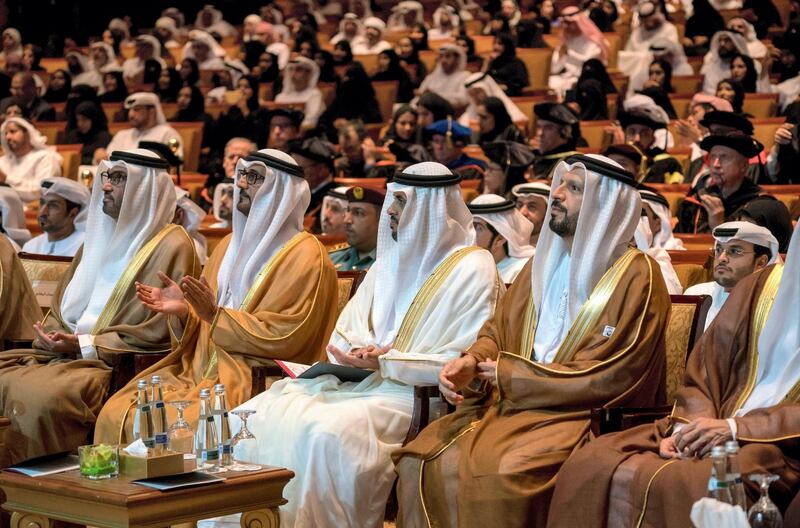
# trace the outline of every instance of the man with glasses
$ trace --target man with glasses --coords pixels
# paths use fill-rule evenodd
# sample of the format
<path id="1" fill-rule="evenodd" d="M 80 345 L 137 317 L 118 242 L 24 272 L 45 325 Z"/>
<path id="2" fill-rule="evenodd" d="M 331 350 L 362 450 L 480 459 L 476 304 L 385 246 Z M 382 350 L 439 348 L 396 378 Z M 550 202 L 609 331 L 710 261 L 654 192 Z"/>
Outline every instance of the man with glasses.
<path id="1" fill-rule="evenodd" d="M 165 394 L 166 400 L 197 400 L 201 389 L 223 382 L 231 409 L 251 397 L 251 368 L 278 360 L 310 364 L 324 358 L 324 347 L 335 323 L 337 311 L 337 282 L 335 270 L 324 248 L 314 236 L 303 231 L 303 216 L 310 199 L 310 192 L 301 167 L 287 154 L 273 149 L 263 149 L 249 154 L 237 164 L 233 204 L 232 233 L 220 242 L 210 257 L 199 280 L 193 277 L 173 278 L 167 277 L 136 283 L 141 308 L 168 317 L 173 338 L 172 353 L 149 372 L 160 376 L 165 386 L 172 389 Z M 115 443 L 132 441 L 133 413 L 128 411 L 136 392 L 135 380 L 108 400 L 97 420 L 95 440 Z M 188 410 L 187 420 L 196 420 L 197 407 Z"/>
<path id="2" fill-rule="evenodd" d="M 136 299 L 136 285 L 139 281 L 149 283 L 163 279 L 178 280 L 185 276 L 196 276 L 200 269 L 192 241 L 182 227 L 171 224 L 176 202 L 174 186 L 166 171 L 167 163 L 150 150 L 113 151 L 110 161 L 100 162 L 88 210 L 86 239 L 55 291 L 48 316 L 33 326 L 35 340 L 32 350 L 12 350 L 0 353 L 0 414 L 11 418 L 11 437 L 0 454 L 0 460 L 12 463 L 30 458 L 70 450 L 84 443 L 109 390 L 111 357 L 115 354 L 158 352 L 169 350 L 170 336 L 166 316 L 146 310 Z"/>
<path id="3" fill-rule="evenodd" d="M 694 285 L 685 291 L 684 295 L 711 295 L 712 303 L 706 319 L 705 328 L 709 327 L 735 286 L 744 278 L 776 262 L 779 256 L 779 246 L 777 240 L 768 229 L 749 222 L 737 221 L 720 224 L 713 232 L 715 242 L 713 272 L 713 281 Z"/>

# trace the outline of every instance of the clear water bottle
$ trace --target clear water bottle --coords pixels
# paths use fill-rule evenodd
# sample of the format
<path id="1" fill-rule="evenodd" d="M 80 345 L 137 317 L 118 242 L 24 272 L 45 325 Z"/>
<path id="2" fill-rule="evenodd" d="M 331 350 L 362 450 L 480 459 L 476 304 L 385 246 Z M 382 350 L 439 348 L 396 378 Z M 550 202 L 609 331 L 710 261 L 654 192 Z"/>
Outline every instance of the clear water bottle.
<path id="1" fill-rule="evenodd" d="M 154 425 L 151 405 L 148 395 L 148 385 L 146 379 L 140 379 L 137 383 L 137 404 L 133 427 L 133 435 L 134 441 L 140 439 L 149 450 L 155 448 Z"/>
<path id="2" fill-rule="evenodd" d="M 224 467 L 230 466 L 233 463 L 231 455 L 231 439 L 229 419 L 225 392 L 225 388 L 223 384 L 216 384 L 214 388 L 215 396 L 213 411 L 215 422 L 219 435 L 220 465 Z"/>
<path id="3" fill-rule="evenodd" d="M 210 402 L 210 389 L 201 389 L 200 394 L 200 410 L 195 435 L 195 448 L 198 468 L 202 468 L 209 472 L 215 472 L 219 470 L 219 453 L 217 432 Z"/>
<path id="4" fill-rule="evenodd" d="M 728 504 L 733 504 L 732 494 L 727 481 L 727 458 L 724 446 L 714 446 L 711 453 L 712 467 L 708 483 L 708 491 L 707 496 Z"/>
<path id="5" fill-rule="evenodd" d="M 746 496 L 738 460 L 739 446 L 737 441 L 734 440 L 725 442 L 725 449 L 727 457 L 727 475 L 726 479 L 732 495 L 732 504 L 740 506 L 745 511 L 747 511 Z"/>
<path id="6" fill-rule="evenodd" d="M 152 390 L 151 403 L 154 426 L 154 431 L 155 449 L 156 453 L 162 453 L 167 450 L 168 438 L 168 425 L 161 381 L 160 376 L 154 374 L 151 378 L 151 384 Z"/>

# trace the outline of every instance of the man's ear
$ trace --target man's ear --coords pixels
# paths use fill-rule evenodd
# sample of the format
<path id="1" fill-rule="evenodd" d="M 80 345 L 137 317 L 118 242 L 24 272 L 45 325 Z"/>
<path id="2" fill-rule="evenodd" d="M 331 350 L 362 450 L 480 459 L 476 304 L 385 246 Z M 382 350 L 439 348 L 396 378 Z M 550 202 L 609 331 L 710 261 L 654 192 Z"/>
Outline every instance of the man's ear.
<path id="1" fill-rule="evenodd" d="M 761 270 L 762 269 L 767 266 L 767 265 L 769 261 L 769 256 L 765 255 L 761 255 L 759 256 L 758 256 L 755 262 L 755 271 Z"/>
<path id="2" fill-rule="evenodd" d="M 494 237 L 491 250 L 502 247 L 507 243 L 507 241 L 502 235 L 499 234 Z"/>

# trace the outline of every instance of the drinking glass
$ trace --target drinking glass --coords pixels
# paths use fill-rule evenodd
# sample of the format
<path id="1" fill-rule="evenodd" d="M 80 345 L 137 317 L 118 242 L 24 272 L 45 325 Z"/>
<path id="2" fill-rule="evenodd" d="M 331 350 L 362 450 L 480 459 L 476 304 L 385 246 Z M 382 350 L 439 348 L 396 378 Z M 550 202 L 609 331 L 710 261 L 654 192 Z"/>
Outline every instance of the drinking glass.
<path id="1" fill-rule="evenodd" d="M 194 402 L 187 400 L 180 400 L 178 401 L 169 401 L 168 404 L 176 408 L 178 415 L 176 422 L 171 425 L 168 430 L 168 443 L 170 451 L 180 452 L 186 454 L 194 454 L 194 433 L 191 426 L 184 418 L 184 410 Z"/>
<path id="2" fill-rule="evenodd" d="M 96 444 L 94 445 L 86 445 L 78 447 L 79 455 L 79 462 L 80 474 L 92 480 L 100 480 L 110 478 L 118 475 L 119 468 L 118 451 L 117 446 L 106 445 L 102 444 Z"/>
<path id="3" fill-rule="evenodd" d="M 235 471 L 253 471 L 261 469 L 261 466 L 257 464 L 249 464 L 244 458 L 249 453 L 255 453 L 257 447 L 256 442 L 256 438 L 249 430 L 247 426 L 247 421 L 248 417 L 255 414 L 256 410 L 242 409 L 230 411 L 240 419 L 242 424 L 240 430 L 231 440 L 231 450 L 234 462 L 228 469 Z"/>
<path id="4" fill-rule="evenodd" d="M 751 528 L 782 528 L 783 522 L 780 512 L 774 503 L 770 500 L 768 492 L 771 483 L 779 479 L 779 476 L 770 474 L 754 474 L 749 476 L 750 480 L 759 484 L 761 494 L 760 498 L 750 509 L 748 513 L 748 518 Z"/>

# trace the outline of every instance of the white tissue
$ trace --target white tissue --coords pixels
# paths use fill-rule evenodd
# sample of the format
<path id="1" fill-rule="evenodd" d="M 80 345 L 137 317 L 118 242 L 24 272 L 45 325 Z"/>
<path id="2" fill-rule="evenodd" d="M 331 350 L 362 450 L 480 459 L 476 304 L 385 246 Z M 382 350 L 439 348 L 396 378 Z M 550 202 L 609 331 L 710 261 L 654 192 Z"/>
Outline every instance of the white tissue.
<path id="1" fill-rule="evenodd" d="M 148 449 L 140 438 L 124 448 L 124 451 L 130 455 L 134 456 L 143 457 L 148 457 Z"/>
<path id="2" fill-rule="evenodd" d="M 694 504 L 691 513 L 691 519 L 696 528 L 749 528 L 746 512 L 739 506 L 735 506 L 715 500 L 711 498 L 703 498 Z"/>

